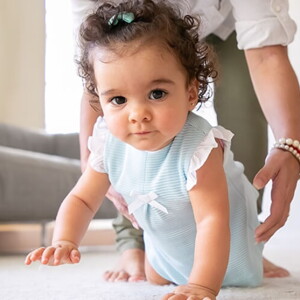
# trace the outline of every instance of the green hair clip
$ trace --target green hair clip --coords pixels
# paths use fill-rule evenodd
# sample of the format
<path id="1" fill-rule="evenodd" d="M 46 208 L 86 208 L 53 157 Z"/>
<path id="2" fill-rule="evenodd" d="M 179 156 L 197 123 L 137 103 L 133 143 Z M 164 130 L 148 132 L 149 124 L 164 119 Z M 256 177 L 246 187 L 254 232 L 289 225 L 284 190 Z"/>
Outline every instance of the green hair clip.
<path id="1" fill-rule="evenodd" d="M 132 12 L 121 12 L 117 14 L 112 16 L 109 20 L 108 23 L 108 25 L 113 26 L 117 25 L 119 21 L 120 20 L 121 20 L 129 24 L 136 18 Z"/>

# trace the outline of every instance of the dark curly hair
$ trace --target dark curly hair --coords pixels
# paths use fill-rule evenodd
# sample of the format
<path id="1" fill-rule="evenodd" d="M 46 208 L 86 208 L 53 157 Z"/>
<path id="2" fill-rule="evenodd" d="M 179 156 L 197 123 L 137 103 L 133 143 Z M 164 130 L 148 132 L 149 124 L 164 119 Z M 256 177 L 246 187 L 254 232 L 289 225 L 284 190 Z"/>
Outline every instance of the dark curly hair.
<path id="1" fill-rule="evenodd" d="M 97 96 L 96 87 L 94 76 L 92 50 L 98 47 L 104 47 L 116 52 L 118 51 L 118 47 L 133 41 L 155 39 L 160 41 L 169 48 L 179 60 L 187 73 L 187 82 L 189 83 L 195 79 L 199 82 L 199 91 L 198 102 L 204 102 L 211 96 L 209 92 L 209 83 L 216 79 L 217 73 L 214 67 L 214 56 L 212 51 L 208 45 L 199 39 L 198 33 L 200 22 L 198 19 L 189 15 L 182 16 L 178 7 L 165 0 L 126 0 L 117 5 L 111 2 L 107 2 L 99 6 L 94 13 L 90 14 L 81 25 L 79 33 L 79 45 L 81 53 L 78 61 L 77 59 L 79 75 L 83 78 L 86 89 L 92 94 Z M 115 25 L 109 25 L 109 20 L 123 12 L 129 12 L 134 14 L 134 19 L 132 23 L 127 23 L 121 20 Z"/>

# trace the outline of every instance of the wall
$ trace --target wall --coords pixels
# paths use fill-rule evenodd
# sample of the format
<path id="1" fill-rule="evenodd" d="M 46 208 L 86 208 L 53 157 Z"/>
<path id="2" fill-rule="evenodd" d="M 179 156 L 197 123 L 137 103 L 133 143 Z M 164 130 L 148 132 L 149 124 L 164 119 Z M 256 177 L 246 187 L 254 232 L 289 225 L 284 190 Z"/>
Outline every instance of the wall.
<path id="1" fill-rule="evenodd" d="M 0 0 L 0 101 L 0 121 L 22 126 L 36 128 L 44 128 L 44 81 L 45 33 L 45 7 L 43 0 Z"/>

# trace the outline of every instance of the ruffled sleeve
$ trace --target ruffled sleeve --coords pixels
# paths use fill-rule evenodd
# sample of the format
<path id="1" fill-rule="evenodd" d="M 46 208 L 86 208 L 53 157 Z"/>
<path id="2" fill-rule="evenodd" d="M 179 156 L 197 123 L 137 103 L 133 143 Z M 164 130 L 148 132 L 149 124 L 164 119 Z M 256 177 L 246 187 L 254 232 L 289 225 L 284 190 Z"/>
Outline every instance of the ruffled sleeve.
<path id="1" fill-rule="evenodd" d="M 203 166 L 209 155 L 212 150 L 213 149 L 218 147 L 217 139 L 221 140 L 223 145 L 224 151 L 224 157 L 226 156 L 226 152 L 230 149 L 230 145 L 232 137 L 233 137 L 233 133 L 226 129 L 221 126 L 216 126 L 211 129 L 204 139 L 198 146 L 191 159 L 187 175 L 187 180 L 186 187 L 188 191 L 194 187 L 197 182 L 197 177 L 196 172 L 199 168 Z"/>
<path id="2" fill-rule="evenodd" d="M 97 172 L 106 173 L 104 162 L 104 153 L 105 145 L 107 134 L 107 127 L 105 122 L 103 118 L 99 117 L 96 122 L 94 126 L 93 133 L 93 135 L 89 137 L 88 142 L 88 149 L 90 150 L 89 163 L 92 168 Z"/>

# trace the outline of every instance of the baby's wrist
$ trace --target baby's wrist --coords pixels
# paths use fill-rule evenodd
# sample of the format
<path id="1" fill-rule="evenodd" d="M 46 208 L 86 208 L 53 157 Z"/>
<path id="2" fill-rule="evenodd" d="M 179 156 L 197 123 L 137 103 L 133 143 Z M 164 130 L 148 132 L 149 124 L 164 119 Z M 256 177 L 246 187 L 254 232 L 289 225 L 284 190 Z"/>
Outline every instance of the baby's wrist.
<path id="1" fill-rule="evenodd" d="M 214 290 L 208 287 L 201 285 L 193 283 L 188 283 L 188 287 L 189 286 L 193 289 L 198 291 L 202 293 L 203 292 L 204 292 L 208 295 L 205 296 L 214 297 L 210 299 L 212 300 L 215 299 L 215 298 L 217 295 L 219 293 Z"/>
<path id="2" fill-rule="evenodd" d="M 66 246 L 72 247 L 77 249 L 78 247 L 79 246 L 74 243 L 66 240 L 55 240 L 57 241 L 52 241 L 52 246 L 57 248 L 61 247 Z"/>
<path id="3" fill-rule="evenodd" d="M 209 298 L 211 300 L 215 300 L 218 293 L 214 290 L 208 287 L 198 284 L 193 283 L 189 283 L 187 284 L 182 286 L 178 286 L 176 289 L 176 292 L 179 293 L 186 295 L 191 295 L 201 297 L 201 299 Z"/>

